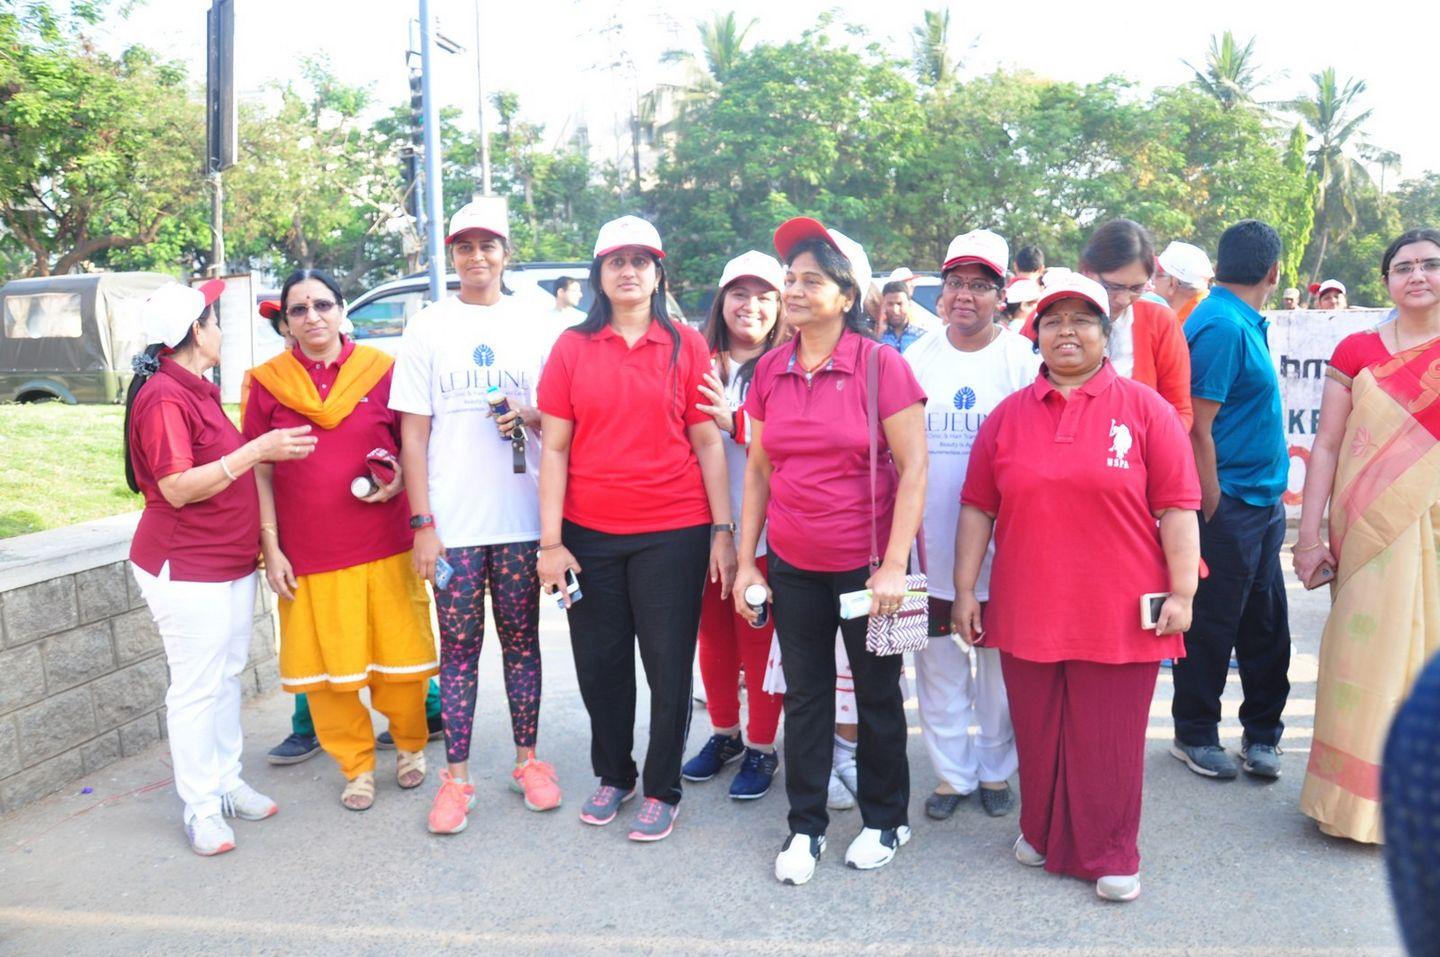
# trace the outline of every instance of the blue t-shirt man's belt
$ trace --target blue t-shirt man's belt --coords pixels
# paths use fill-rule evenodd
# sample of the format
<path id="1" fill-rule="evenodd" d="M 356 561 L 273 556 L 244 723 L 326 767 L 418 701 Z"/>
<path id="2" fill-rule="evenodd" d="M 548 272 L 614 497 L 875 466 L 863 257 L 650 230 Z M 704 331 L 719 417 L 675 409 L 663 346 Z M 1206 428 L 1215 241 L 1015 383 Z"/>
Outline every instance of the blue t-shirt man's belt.
<path id="1" fill-rule="evenodd" d="M 1287 486 L 1289 466 L 1281 398 L 1266 336 L 1269 324 L 1262 315 L 1223 286 L 1216 286 L 1185 321 L 1184 330 L 1191 356 L 1191 395 L 1221 404 L 1211 429 L 1216 449 L 1218 480 L 1223 493 L 1260 508 L 1277 504 Z"/>

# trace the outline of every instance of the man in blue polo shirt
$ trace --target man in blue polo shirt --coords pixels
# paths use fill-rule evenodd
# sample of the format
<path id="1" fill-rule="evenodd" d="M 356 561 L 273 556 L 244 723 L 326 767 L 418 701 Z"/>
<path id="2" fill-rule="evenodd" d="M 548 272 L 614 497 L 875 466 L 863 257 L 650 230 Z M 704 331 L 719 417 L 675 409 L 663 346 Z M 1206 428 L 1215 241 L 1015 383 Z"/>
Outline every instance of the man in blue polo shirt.
<path id="1" fill-rule="evenodd" d="M 1238 776 L 1236 762 L 1219 744 L 1220 701 L 1233 648 L 1245 693 L 1239 716 L 1244 729 L 1240 753 L 1246 773 L 1269 780 L 1280 776 L 1278 744 L 1283 730 L 1281 716 L 1288 697 L 1290 645 L 1287 599 L 1279 555 L 1287 527 L 1281 497 L 1287 485 L 1288 463 L 1281 398 L 1266 338 L 1268 324 L 1259 311 L 1277 285 L 1281 240 L 1271 225 L 1247 219 L 1229 227 L 1219 240 L 1214 288 L 1183 325 L 1190 352 L 1194 421 L 1191 432 L 1202 489 L 1201 551 L 1209 572 L 1195 595 L 1192 627 L 1186 636 L 1186 657 L 1174 663 L 1172 714 L 1176 731 L 1171 753 L 1199 775 L 1227 781 Z"/>

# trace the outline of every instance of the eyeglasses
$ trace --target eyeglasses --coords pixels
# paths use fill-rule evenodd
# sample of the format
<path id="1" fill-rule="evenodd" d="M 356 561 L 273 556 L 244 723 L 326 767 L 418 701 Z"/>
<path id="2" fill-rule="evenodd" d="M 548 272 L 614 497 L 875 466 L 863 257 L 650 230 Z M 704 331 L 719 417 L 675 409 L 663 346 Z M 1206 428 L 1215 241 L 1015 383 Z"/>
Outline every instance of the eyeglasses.
<path id="1" fill-rule="evenodd" d="M 979 280 L 966 281 L 955 277 L 944 279 L 943 286 L 944 291 L 954 294 L 967 289 L 971 293 L 978 296 L 994 292 L 1000 289 L 997 285 Z"/>
<path id="2" fill-rule="evenodd" d="M 1038 321 L 1038 329 L 1045 331 L 1056 331 L 1068 327 L 1080 333 L 1101 325 L 1099 318 L 1091 315 L 1061 316 L 1047 315 Z"/>
<path id="3" fill-rule="evenodd" d="M 1134 296 L 1142 295 L 1146 290 L 1148 283 L 1144 283 L 1129 285 L 1115 283 L 1101 278 L 1100 283 L 1107 293 L 1116 294 L 1128 294 Z"/>
<path id="4" fill-rule="evenodd" d="M 336 305 L 335 301 L 324 299 L 313 300 L 310 304 L 297 303 L 288 307 L 285 314 L 291 319 L 302 319 L 312 308 L 318 315 L 325 316 L 335 309 Z"/>
<path id="5" fill-rule="evenodd" d="M 1422 260 L 1415 260 L 1391 264 L 1388 271 L 1389 275 L 1399 277 L 1408 277 L 1417 270 L 1426 275 L 1434 275 L 1440 272 L 1440 258 L 1429 258 Z"/>

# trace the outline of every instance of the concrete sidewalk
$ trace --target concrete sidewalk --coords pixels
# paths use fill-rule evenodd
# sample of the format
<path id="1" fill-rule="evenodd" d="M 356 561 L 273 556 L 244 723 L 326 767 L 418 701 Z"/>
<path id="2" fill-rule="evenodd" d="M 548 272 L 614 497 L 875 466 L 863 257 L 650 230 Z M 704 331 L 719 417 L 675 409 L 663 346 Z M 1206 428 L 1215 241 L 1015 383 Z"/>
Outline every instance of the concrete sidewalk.
<path id="1" fill-rule="evenodd" d="M 245 708 L 247 780 L 279 801 L 281 814 L 262 823 L 237 822 L 238 850 L 208 861 L 187 851 L 163 746 L 111 767 L 67 792 L 0 818 L 0 955 L 109 954 L 424 954 L 437 953 L 609 955 L 1061 955 L 1065 957 L 1374 957 L 1400 954 L 1379 851 L 1326 838 L 1297 809 L 1314 708 L 1315 651 L 1328 600 L 1292 587 L 1292 624 L 1297 642 L 1282 780 L 1274 784 L 1202 781 L 1168 756 L 1170 684 L 1165 671 L 1152 712 L 1142 835 L 1144 895 L 1129 906 L 1103 903 L 1089 884 L 1023 868 L 1010 855 L 1017 819 L 989 820 L 972 800 L 944 824 L 925 819 L 922 804 L 935 780 L 917 736 L 911 738 L 913 840 L 887 869 L 862 874 L 842 866 L 844 848 L 861 825 L 855 810 L 833 814 L 829 847 L 815 880 L 801 888 L 777 885 L 771 873 L 773 857 L 786 834 L 783 771 L 771 796 L 743 804 L 726 799 L 727 777 L 688 787 L 674 835 L 657 845 L 631 845 L 620 820 L 606 829 L 583 826 L 576 813 L 591 788 L 587 719 L 579 698 L 563 619 L 547 602 L 542 624 L 546 674 L 540 752 L 559 769 L 566 806 L 545 815 L 530 813 L 506 786 L 513 753 L 495 642 L 484 650 L 473 765 L 480 802 L 465 833 L 439 839 L 424 828 L 444 748 L 430 745 L 431 780 L 414 792 L 396 789 L 391 755 L 382 752 L 376 806 L 361 815 L 338 804 L 342 778 L 325 755 L 289 769 L 268 766 L 263 752 L 287 733 L 290 698 L 279 694 Z M 1226 745 L 1238 745 L 1237 688 L 1227 698 Z M 696 709 L 690 752 L 710 730 L 702 709 Z M 644 682 L 637 738 L 644 746 Z"/>

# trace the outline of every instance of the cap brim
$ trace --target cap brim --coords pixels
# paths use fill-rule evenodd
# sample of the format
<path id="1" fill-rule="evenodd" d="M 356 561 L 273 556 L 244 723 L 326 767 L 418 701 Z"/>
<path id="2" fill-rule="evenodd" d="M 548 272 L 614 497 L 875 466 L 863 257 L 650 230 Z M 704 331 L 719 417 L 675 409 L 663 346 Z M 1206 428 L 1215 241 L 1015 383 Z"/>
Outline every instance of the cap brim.
<path id="1" fill-rule="evenodd" d="M 280 303 L 272 300 L 266 300 L 258 304 L 258 312 L 263 318 L 272 319 L 281 316 Z"/>
<path id="2" fill-rule="evenodd" d="M 471 226 L 459 229 L 447 235 L 443 241 L 447 246 L 460 237 L 469 233 L 478 233 L 490 237 L 498 238 L 503 240 L 508 239 L 506 234 L 487 227 Z"/>
<path id="3" fill-rule="evenodd" d="M 630 248 L 634 248 L 643 249 L 651 253 L 660 259 L 664 259 L 665 255 L 664 251 L 655 247 L 641 243 L 628 242 L 597 250 L 594 258 L 599 258 L 608 255 L 621 249 Z"/>
<path id="4" fill-rule="evenodd" d="M 781 286 L 777 285 L 772 278 L 767 277 L 754 272 L 745 271 L 725 278 L 717 288 L 722 291 L 729 286 L 742 279 L 754 279 L 777 291 L 781 291 Z"/>
<path id="5" fill-rule="evenodd" d="M 212 279 L 195 287 L 203 296 L 207 307 L 213 304 L 220 298 L 226 287 L 224 280 L 218 279 Z"/>
<path id="6" fill-rule="evenodd" d="M 948 260 L 942 265 L 941 272 L 942 276 L 953 268 L 967 264 L 977 264 L 985 266 L 997 275 L 1003 278 L 1005 272 L 1003 267 L 983 257 L 974 255 L 964 255 Z"/>
<path id="7" fill-rule="evenodd" d="M 1064 299 L 1079 299 L 1089 303 L 1096 308 L 1101 315 L 1108 317 L 1108 303 L 1097 302 L 1092 296 L 1072 289 L 1062 289 L 1047 294 L 1041 297 L 1036 304 L 1035 313 L 1036 317 L 1042 314 L 1047 307 Z"/>
<path id="8" fill-rule="evenodd" d="M 786 221 L 776 229 L 773 239 L 778 256 L 782 263 L 787 261 L 793 248 L 805 240 L 817 239 L 829 245 L 838 252 L 843 252 L 836 244 L 824 225 L 817 220 L 807 217 L 797 217 Z"/>

